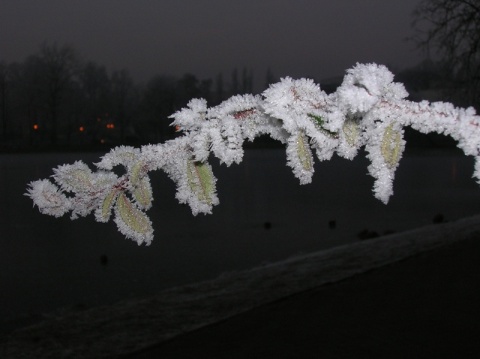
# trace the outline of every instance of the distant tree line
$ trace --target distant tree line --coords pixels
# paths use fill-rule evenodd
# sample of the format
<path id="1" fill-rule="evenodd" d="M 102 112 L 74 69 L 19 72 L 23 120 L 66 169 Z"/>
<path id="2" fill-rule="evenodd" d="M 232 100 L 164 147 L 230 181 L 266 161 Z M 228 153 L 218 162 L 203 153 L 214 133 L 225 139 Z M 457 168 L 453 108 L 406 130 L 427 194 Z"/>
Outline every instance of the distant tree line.
<path id="1" fill-rule="evenodd" d="M 175 136 L 175 129 L 170 126 L 171 120 L 167 117 L 185 106 L 190 99 L 200 97 L 215 105 L 233 95 L 253 92 L 253 72 L 245 68 L 241 70 L 234 69 L 228 82 L 221 73 L 214 79 L 199 80 L 195 75 L 187 73 L 179 78 L 167 75 L 156 75 L 144 85 L 136 84 L 127 70 L 107 71 L 106 67 L 91 61 L 81 61 L 79 56 L 72 46 L 43 43 L 38 52 L 17 63 L 7 63 L 0 61 L 0 149 L 43 148 L 102 146 L 125 144 L 135 145 L 162 142 Z M 274 77 L 269 69 L 266 75 L 266 82 L 276 82 Z"/>
<path id="2" fill-rule="evenodd" d="M 71 146 L 83 147 L 87 145 L 102 146 L 129 144 L 158 143 L 175 136 L 175 129 L 171 127 L 168 116 L 184 106 L 192 98 L 201 97 L 206 99 L 211 106 L 217 104 L 233 95 L 253 92 L 253 73 L 245 68 L 241 70 L 234 69 L 226 80 L 221 73 L 214 79 L 199 80 L 195 75 L 188 73 L 179 78 L 166 74 L 155 76 L 143 86 L 135 84 L 127 70 L 108 72 L 104 66 L 91 61 L 82 61 L 72 46 L 43 43 L 38 52 L 17 63 L 7 63 L 0 61 L 0 148 L 19 148 Z M 417 7 L 413 16 L 414 24 L 417 31 L 413 41 L 426 52 L 426 60 L 420 64 L 396 74 L 396 80 L 405 84 L 411 100 L 426 99 L 432 101 L 440 100 L 449 101 L 459 106 L 472 105 L 480 110 L 480 0 L 422 0 Z M 322 89 L 332 93 L 340 83 L 341 78 L 330 83 L 322 83 Z M 269 69 L 265 78 L 265 87 L 277 80 Z M 430 55 L 432 50 L 441 56 L 439 61 L 433 61 Z"/>

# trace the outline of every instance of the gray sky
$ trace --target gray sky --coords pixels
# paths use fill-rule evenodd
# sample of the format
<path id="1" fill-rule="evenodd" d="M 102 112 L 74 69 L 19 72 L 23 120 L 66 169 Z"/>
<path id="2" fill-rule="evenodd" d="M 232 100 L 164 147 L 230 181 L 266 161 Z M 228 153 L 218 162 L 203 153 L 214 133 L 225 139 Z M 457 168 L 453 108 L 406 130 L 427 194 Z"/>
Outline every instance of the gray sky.
<path id="1" fill-rule="evenodd" d="M 180 75 L 189 71 L 201 78 L 213 77 L 222 71 L 227 81 L 233 68 L 252 68 L 257 82 L 263 84 L 266 70 L 270 66 L 276 76 L 309 77 L 320 79 L 341 75 L 356 62 L 374 62 L 386 64 L 394 71 L 418 63 L 422 58 L 422 53 L 404 39 L 412 34 L 412 11 L 420 0 L 387 1 L 383 0 L 161 0 L 154 1 L 141 0 L 0 0 L 0 60 L 8 62 L 18 61 L 36 52 L 43 41 L 71 44 L 84 58 L 107 66 L 110 70 L 127 68 L 136 80 L 143 81 L 156 74 Z"/>

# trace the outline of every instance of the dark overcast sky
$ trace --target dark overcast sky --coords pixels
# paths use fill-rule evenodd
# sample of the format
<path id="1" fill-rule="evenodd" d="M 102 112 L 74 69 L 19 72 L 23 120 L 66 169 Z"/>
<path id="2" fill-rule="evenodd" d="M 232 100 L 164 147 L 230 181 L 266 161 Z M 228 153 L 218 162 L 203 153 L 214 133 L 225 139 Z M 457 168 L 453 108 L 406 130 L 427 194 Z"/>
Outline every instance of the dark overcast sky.
<path id="1" fill-rule="evenodd" d="M 357 62 L 375 62 L 389 65 L 395 70 L 418 63 L 423 55 L 404 39 L 412 34 L 412 11 L 420 0 L 387 1 L 383 0 L 207 0 L 160 0 L 156 1 L 138 0 L 0 0 L 0 60 L 8 62 L 18 61 L 38 51 L 40 44 L 45 40 L 73 46 L 84 58 L 107 66 L 110 70 L 127 68 L 137 80 L 143 81 L 156 74 L 180 75 L 189 71 L 201 78 L 214 77 L 221 71 L 228 78 L 233 68 L 253 68 L 255 76 L 263 82 L 266 70 L 270 66 L 275 75 L 280 76 L 326 78 L 339 75 Z"/>

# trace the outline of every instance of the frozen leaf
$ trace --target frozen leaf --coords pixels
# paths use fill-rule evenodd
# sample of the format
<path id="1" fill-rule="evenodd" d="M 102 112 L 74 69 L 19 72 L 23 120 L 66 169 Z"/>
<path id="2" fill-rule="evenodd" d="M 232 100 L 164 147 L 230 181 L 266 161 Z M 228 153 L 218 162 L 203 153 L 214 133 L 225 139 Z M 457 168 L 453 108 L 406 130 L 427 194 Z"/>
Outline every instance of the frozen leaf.
<path id="1" fill-rule="evenodd" d="M 473 176 L 476 180 L 476 182 L 480 184 L 480 156 L 476 156 L 475 159 L 474 168 L 474 172 Z"/>
<path id="2" fill-rule="evenodd" d="M 300 162 L 302 166 L 305 171 L 312 171 L 313 165 L 313 157 L 308 143 L 308 139 L 307 138 L 303 132 L 299 132 L 297 136 L 297 141 L 296 139 L 298 157 Z"/>
<path id="3" fill-rule="evenodd" d="M 367 152 L 367 156 L 371 163 L 368 167 L 369 173 L 375 178 L 374 189 L 373 189 L 375 197 L 379 199 L 386 204 L 393 193 L 393 180 L 395 176 L 395 172 L 402 154 L 404 147 L 404 142 L 402 138 L 403 131 L 399 125 L 394 122 L 387 123 L 377 122 L 369 131 L 369 137 L 365 148 Z"/>
<path id="4" fill-rule="evenodd" d="M 213 175 L 212 169 L 208 163 L 200 162 L 196 162 L 192 160 L 188 160 L 187 165 L 187 175 L 188 185 L 191 191 L 197 198 L 201 202 L 211 205 L 215 191 L 215 179 Z"/>
<path id="5" fill-rule="evenodd" d="M 349 146 L 356 147 L 360 137 L 360 130 L 359 126 L 357 122 L 353 120 L 346 120 L 343 126 L 343 132 L 345 136 L 345 139 Z"/>
<path id="6" fill-rule="evenodd" d="M 115 221 L 121 233 L 125 235 L 126 237 L 136 241 L 139 245 L 145 242 L 148 246 L 150 244 L 153 238 L 153 230 L 151 222 L 148 217 L 129 200 L 124 193 L 121 193 L 117 199 L 115 211 L 116 213 Z"/>
<path id="7" fill-rule="evenodd" d="M 106 222 L 109 220 L 111 213 L 112 208 L 120 192 L 116 189 L 111 189 L 108 193 L 103 200 L 100 207 L 96 212 L 96 219 L 100 222 Z"/>
<path id="8" fill-rule="evenodd" d="M 143 209 L 150 209 L 153 199 L 152 193 L 152 189 L 148 177 L 144 177 L 139 180 L 136 186 L 132 191 L 133 197 L 138 205 Z"/>
<path id="9" fill-rule="evenodd" d="M 400 159 L 402 150 L 402 139 L 401 132 L 393 129 L 393 123 L 386 127 L 383 137 L 381 145 L 381 153 L 388 167 L 393 168 L 397 165 Z"/>
<path id="10" fill-rule="evenodd" d="M 136 161 L 132 166 L 129 173 L 130 183 L 135 186 L 140 182 L 145 174 L 143 161 Z"/>
<path id="11" fill-rule="evenodd" d="M 305 184 L 310 183 L 314 172 L 313 161 L 313 156 L 308 141 L 308 137 L 301 131 L 297 131 L 299 132 L 292 136 L 288 139 L 287 148 L 287 164 L 291 167 L 294 174 L 300 181 L 300 184 Z"/>
<path id="12" fill-rule="evenodd" d="M 308 113 L 307 115 L 313 122 L 316 128 L 322 133 L 332 138 L 337 139 L 339 135 L 335 132 L 328 130 L 324 127 L 325 123 L 324 119 L 320 116 Z"/>
<path id="13" fill-rule="evenodd" d="M 80 161 L 76 161 L 74 164 L 68 165 L 62 165 L 54 169 L 54 178 L 57 183 L 61 186 L 61 188 L 67 191 L 80 192 L 85 192 L 92 188 L 92 173 L 89 167 L 84 163 Z"/>
<path id="14" fill-rule="evenodd" d="M 118 176 L 111 172 L 101 170 L 94 173 L 92 173 L 92 184 L 96 191 L 101 190 L 103 191 L 108 190 L 113 186 L 120 180 Z"/>

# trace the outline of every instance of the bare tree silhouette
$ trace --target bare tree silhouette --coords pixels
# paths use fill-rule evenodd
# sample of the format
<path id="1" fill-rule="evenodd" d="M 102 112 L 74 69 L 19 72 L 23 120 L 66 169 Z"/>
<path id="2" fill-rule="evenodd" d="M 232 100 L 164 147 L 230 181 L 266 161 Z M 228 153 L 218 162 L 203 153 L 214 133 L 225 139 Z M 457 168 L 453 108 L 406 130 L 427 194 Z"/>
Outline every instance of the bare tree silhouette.
<path id="1" fill-rule="evenodd" d="M 480 0 L 423 0 L 414 11 L 414 23 L 417 33 L 414 39 L 418 45 L 426 51 L 429 58 L 432 50 L 438 52 L 452 79 L 451 87 L 456 93 L 455 100 L 462 102 L 478 105 L 480 92 Z"/>

